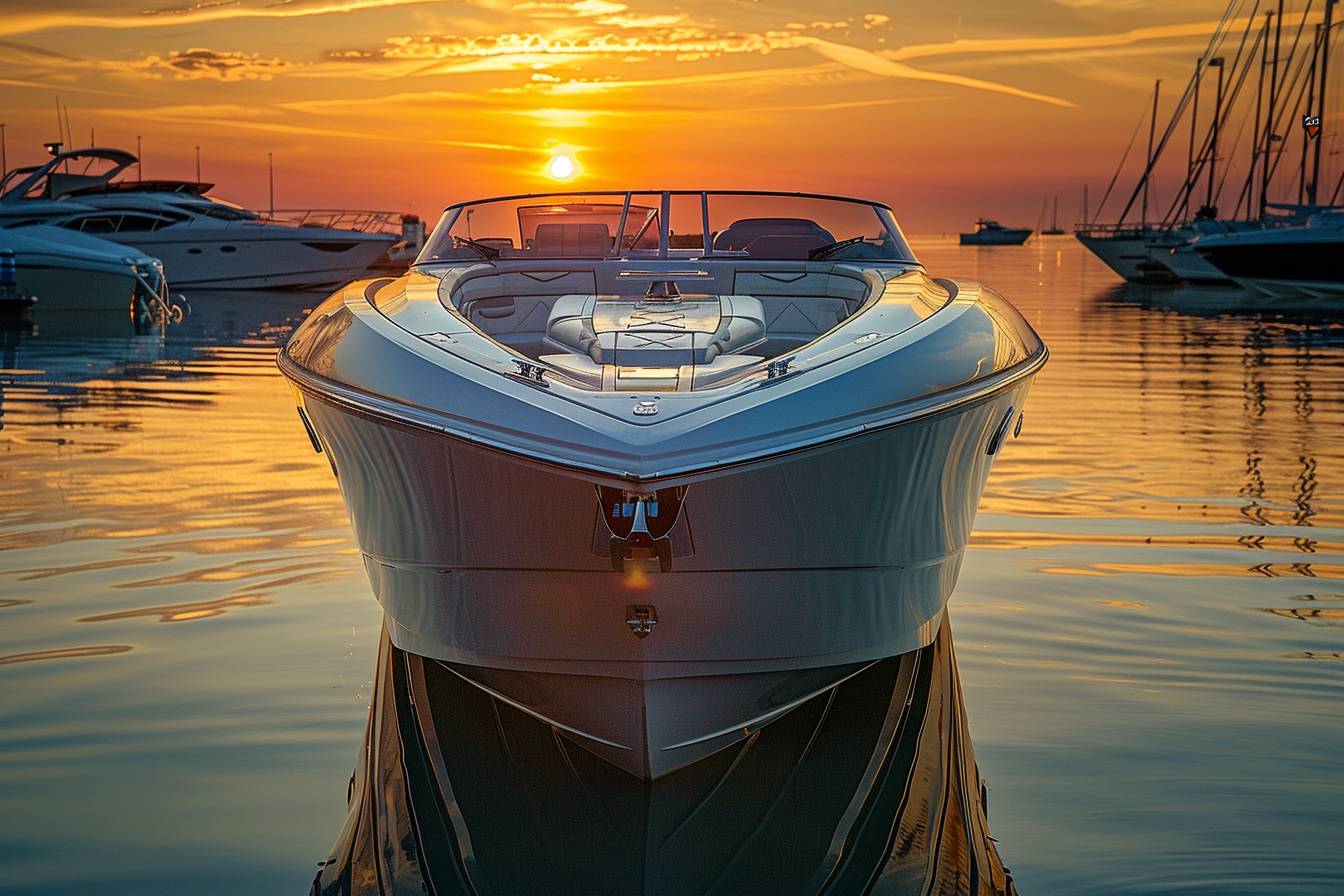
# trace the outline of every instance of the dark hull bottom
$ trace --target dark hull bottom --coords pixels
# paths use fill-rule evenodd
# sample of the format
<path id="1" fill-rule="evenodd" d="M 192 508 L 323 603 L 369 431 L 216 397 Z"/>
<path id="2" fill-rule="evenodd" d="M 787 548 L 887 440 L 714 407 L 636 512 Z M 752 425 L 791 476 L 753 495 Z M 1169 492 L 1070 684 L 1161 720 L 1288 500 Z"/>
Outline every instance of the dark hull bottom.
<path id="1" fill-rule="evenodd" d="M 350 810 L 341 834 L 313 883 L 312 894 L 534 894 L 860 893 L 875 892 L 1010 894 L 1016 891 L 988 834 L 982 785 L 973 757 L 948 625 L 929 647 L 878 662 L 800 704 L 750 737 L 651 783 L 626 773 L 567 735 L 474 685 L 445 664 L 405 653 L 383 640 L 365 744 L 349 785 Z"/>
<path id="2" fill-rule="evenodd" d="M 1344 239 L 1323 239 L 1318 242 L 1281 242 L 1200 249 L 1200 254 L 1243 287 L 1275 296 L 1290 297 L 1297 295 L 1335 296 L 1344 294 Z"/>

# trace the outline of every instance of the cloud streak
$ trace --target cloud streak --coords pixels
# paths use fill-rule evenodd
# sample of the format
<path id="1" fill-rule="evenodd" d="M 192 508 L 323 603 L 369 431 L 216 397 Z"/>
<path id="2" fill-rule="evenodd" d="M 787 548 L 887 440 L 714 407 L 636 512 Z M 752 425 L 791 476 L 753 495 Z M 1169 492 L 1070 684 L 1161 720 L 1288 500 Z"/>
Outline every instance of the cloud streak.
<path id="1" fill-rule="evenodd" d="M 99 15 L 65 11 L 27 11 L 6 13 L 0 20 L 0 35 L 17 35 L 62 28 L 86 28 L 119 30 L 153 28 L 208 23 L 248 18 L 285 19 L 382 9 L 439 2 L 439 0 L 321 0 L 311 5 L 285 4 L 257 7 L 232 4 L 199 4 L 194 6 L 146 12 L 134 15 Z"/>
<path id="2" fill-rule="evenodd" d="M 817 38 L 806 38 L 806 45 L 825 58 L 857 70 L 880 77 L 940 83 L 975 90 L 1002 94 L 1064 108 L 1075 108 L 1076 104 L 1063 98 L 1037 93 L 1001 83 L 954 74 L 921 70 L 870 51 Z"/>

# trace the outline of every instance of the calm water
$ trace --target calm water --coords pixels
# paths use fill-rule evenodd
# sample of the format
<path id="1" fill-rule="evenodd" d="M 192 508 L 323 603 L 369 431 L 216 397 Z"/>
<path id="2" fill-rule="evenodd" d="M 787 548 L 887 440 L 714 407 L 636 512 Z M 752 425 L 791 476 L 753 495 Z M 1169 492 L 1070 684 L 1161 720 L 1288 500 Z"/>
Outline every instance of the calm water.
<path id="1" fill-rule="evenodd" d="M 1344 890 L 1344 773 L 1344 324 L 1253 309 L 1236 291 L 1127 290 L 1067 238 L 1012 249 L 961 249 L 940 238 L 914 241 L 932 271 L 982 279 L 1012 297 L 1049 343 L 1053 356 L 1027 403 L 1024 432 L 998 459 L 951 607 L 976 754 L 989 786 L 990 827 L 1022 893 L 1338 893 Z M 0 892 L 304 893 L 345 816 L 346 785 L 367 714 L 380 622 L 326 460 L 312 452 L 271 357 L 316 296 L 193 294 L 193 317 L 162 336 L 132 336 L 118 317 L 101 322 L 38 321 L 38 333 L 0 335 Z"/>

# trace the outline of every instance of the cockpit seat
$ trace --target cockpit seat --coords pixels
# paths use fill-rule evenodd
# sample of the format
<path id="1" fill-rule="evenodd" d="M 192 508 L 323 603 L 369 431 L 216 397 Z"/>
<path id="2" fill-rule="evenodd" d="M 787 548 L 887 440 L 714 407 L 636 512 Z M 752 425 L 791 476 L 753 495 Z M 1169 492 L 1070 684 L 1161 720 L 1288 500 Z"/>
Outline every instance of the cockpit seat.
<path id="1" fill-rule="evenodd" d="M 537 225 L 531 247 L 540 254 L 555 256 L 584 257 L 604 257 L 612 251 L 613 243 L 611 232 L 606 224 L 598 223 L 545 223 Z"/>
<path id="2" fill-rule="evenodd" d="M 735 221 L 715 236 L 712 248 L 716 251 L 751 251 L 752 242 L 767 237 L 783 237 L 810 238 L 817 241 L 811 248 L 835 242 L 832 234 L 810 219 L 772 217 L 768 218 L 746 218 Z M 764 250 L 768 244 L 762 243 L 757 251 Z"/>
<path id="3" fill-rule="evenodd" d="M 709 364 L 721 355 L 746 353 L 764 343 L 766 336 L 765 315 L 761 303 L 752 296 L 682 295 L 675 299 L 639 299 L 619 296 L 573 295 L 562 296 L 551 310 L 544 342 L 547 347 L 587 356 L 598 365 L 660 367 Z"/>

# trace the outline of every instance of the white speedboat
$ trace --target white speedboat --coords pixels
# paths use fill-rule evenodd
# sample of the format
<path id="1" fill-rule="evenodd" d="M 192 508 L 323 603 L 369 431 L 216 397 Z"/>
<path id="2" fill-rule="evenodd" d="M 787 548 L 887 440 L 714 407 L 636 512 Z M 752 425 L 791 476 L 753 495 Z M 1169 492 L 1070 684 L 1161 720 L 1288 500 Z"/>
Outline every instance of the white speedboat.
<path id="1" fill-rule="evenodd" d="M 13 224 L 40 221 L 138 248 L 160 259 L 175 286 L 218 289 L 312 288 L 340 285 L 361 275 L 398 241 L 393 214 L 378 212 L 289 212 L 269 218 L 208 195 L 211 184 L 169 180 L 137 181 L 103 178 L 96 182 L 65 182 L 63 169 L 71 157 L 105 153 L 121 159 L 129 155 L 115 150 L 85 150 L 56 154 L 49 163 L 15 180 L 0 205 L 0 222 L 8 218 Z"/>
<path id="2" fill-rule="evenodd" d="M 1240 286 L 1277 298 L 1338 298 L 1344 295 L 1344 211 L 1326 211 L 1311 215 L 1303 225 L 1267 228 L 1229 234 L 1204 236 L 1192 243 L 1192 249 Z"/>
<path id="3" fill-rule="evenodd" d="M 105 240 L 47 225 L 36 225 L 22 228 L 0 228 L 0 249 L 10 249 L 15 255 L 18 292 L 35 298 L 38 311 L 126 311 L 135 314 L 147 312 L 156 316 L 161 313 L 181 319 L 181 311 L 174 313 L 161 262 L 135 249 Z"/>
<path id="4" fill-rule="evenodd" d="M 980 284 L 932 278 L 912 254 L 886 205 L 837 197 L 766 193 L 666 192 L 521 196 L 450 206 L 408 275 L 352 284 L 316 308 L 277 357 L 281 372 L 293 383 L 312 442 L 332 463 L 393 642 L 402 651 L 452 662 L 474 685 L 570 733 L 632 773 L 654 778 L 736 741 L 875 660 L 928 645 L 952 589 L 990 464 L 1019 424 L 1029 382 L 1047 358 L 1043 343 L 1010 303 Z"/>

